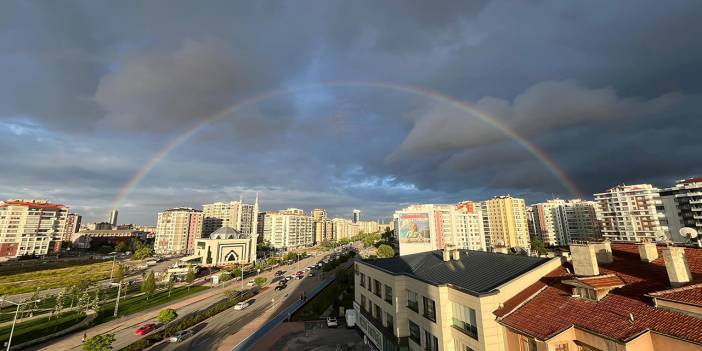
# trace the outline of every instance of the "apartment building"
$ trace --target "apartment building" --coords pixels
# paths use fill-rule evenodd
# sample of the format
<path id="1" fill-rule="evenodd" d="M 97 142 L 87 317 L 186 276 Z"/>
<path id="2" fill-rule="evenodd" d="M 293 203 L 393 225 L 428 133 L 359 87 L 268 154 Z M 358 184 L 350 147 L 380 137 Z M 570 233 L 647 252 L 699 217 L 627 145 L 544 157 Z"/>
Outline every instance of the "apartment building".
<path id="1" fill-rule="evenodd" d="M 351 220 L 343 218 L 335 218 L 331 220 L 332 224 L 332 237 L 336 240 L 345 240 L 355 236 L 359 234 L 360 230 L 359 225 Z"/>
<path id="2" fill-rule="evenodd" d="M 62 236 L 62 241 L 73 241 L 75 235 L 80 229 L 81 222 L 82 218 L 79 214 L 75 213 L 67 213 L 65 224 Z"/>
<path id="3" fill-rule="evenodd" d="M 658 189 L 649 184 L 640 184 L 636 185 L 620 185 L 601 193 L 594 194 L 598 207 L 598 216 L 601 226 L 603 237 L 615 241 L 640 242 L 646 240 L 655 240 L 659 237 L 669 235 L 666 223 L 663 206 Z"/>
<path id="4" fill-rule="evenodd" d="M 567 245 L 572 241 L 598 240 L 601 234 L 599 230 L 599 223 L 597 219 L 596 208 L 596 203 L 592 201 L 584 201 L 579 199 L 567 200 L 554 199 L 543 203 L 531 205 L 527 212 L 527 216 L 532 218 L 528 221 L 530 224 L 530 236 L 532 233 L 537 238 L 541 239 L 546 245 L 557 246 L 562 246 Z"/>
<path id="5" fill-rule="evenodd" d="M 314 244 L 315 236 L 314 237 L 315 223 L 313 217 L 304 215 L 303 211 L 299 209 L 287 209 L 280 211 L 272 211 L 266 212 L 263 216 L 263 224 L 262 231 L 263 239 L 267 241 L 275 248 L 291 248 L 310 245 Z"/>
<path id="6" fill-rule="evenodd" d="M 383 259 L 359 261 L 354 263 L 355 286 L 354 308 L 359 314 L 358 326 L 372 344 L 381 351 L 396 350 L 455 350 L 493 351 L 514 350 L 506 347 L 505 329 L 498 324 L 493 313 L 507 301 L 561 265 L 559 257 L 551 259 L 477 251 L 452 249 L 448 247 L 442 251 L 431 251 Z"/>
<path id="7" fill-rule="evenodd" d="M 361 219 L 361 210 L 357 209 L 354 209 L 352 215 L 352 222 L 354 223 L 358 223 Z"/>
<path id="8" fill-rule="evenodd" d="M 526 207 L 524 199 L 507 196 L 498 196 L 480 203 L 483 210 L 483 216 L 486 233 L 486 243 L 489 243 L 489 247 L 496 247 L 519 248 L 528 249 L 530 245 L 529 231 L 527 221 Z"/>
<path id="9" fill-rule="evenodd" d="M 335 241 L 336 237 L 333 234 L 333 224 L 332 220 L 324 218 L 325 219 L 314 220 L 314 231 L 315 243 L 320 243 L 324 241 Z"/>
<path id="10" fill-rule="evenodd" d="M 680 229 L 686 227 L 697 229 L 698 237 L 702 236 L 702 177 L 679 180 L 674 186 L 664 189 L 660 191 L 661 200 L 663 205 L 671 240 L 675 242 L 686 242 L 690 239 L 681 237 L 679 233 Z"/>
<path id="11" fill-rule="evenodd" d="M 174 208 L 158 213 L 157 225 L 154 248 L 157 254 L 193 254 L 196 241 L 202 237 L 203 222 L 204 218 L 202 211 L 190 208 Z"/>
<path id="12" fill-rule="evenodd" d="M 380 231 L 381 229 L 379 223 L 375 221 L 358 221 L 356 224 L 358 225 L 359 229 L 360 232 L 369 233 L 376 233 Z"/>
<path id="13" fill-rule="evenodd" d="M 259 204 L 257 195 L 254 204 L 247 204 L 242 201 L 218 202 L 203 205 L 204 224 L 203 227 L 203 237 L 207 237 L 216 230 L 223 227 L 228 227 L 233 228 L 245 235 L 250 236 L 256 234 L 258 225 L 258 216 Z"/>
<path id="14" fill-rule="evenodd" d="M 626 351 L 683 351 L 702 350 L 702 264 L 702 248 L 658 246 L 654 243 L 616 243 L 602 242 L 570 245 L 572 264 L 559 267 L 503 304 L 494 314 L 504 328 L 506 350 L 531 351 L 603 351 L 607 350 Z"/>
<path id="15" fill-rule="evenodd" d="M 446 245 L 453 245 L 458 249 L 481 250 L 486 250 L 482 213 L 480 207 L 470 202 L 464 202 L 456 205 L 423 204 L 413 205 L 395 212 L 394 216 L 397 222 L 398 236 L 400 247 L 400 255 L 404 255 L 441 249 Z"/>
<path id="16" fill-rule="evenodd" d="M 312 210 L 312 216 L 315 221 L 326 220 L 327 218 L 327 213 L 325 209 L 321 209 L 317 208 L 317 209 Z"/>
<path id="17" fill-rule="evenodd" d="M 68 208 L 61 204 L 54 204 L 44 200 L 10 199 L 0 203 L 0 258 L 4 259 L 27 255 L 43 255 L 60 252 L 61 244 L 65 230 Z"/>

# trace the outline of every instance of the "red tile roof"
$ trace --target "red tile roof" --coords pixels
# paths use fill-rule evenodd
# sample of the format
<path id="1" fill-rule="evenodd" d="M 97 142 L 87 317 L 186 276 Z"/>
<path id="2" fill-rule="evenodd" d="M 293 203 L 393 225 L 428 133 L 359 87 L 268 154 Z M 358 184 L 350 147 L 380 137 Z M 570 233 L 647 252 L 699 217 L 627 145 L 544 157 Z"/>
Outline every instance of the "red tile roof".
<path id="1" fill-rule="evenodd" d="M 648 295 L 658 299 L 665 300 L 687 304 L 691 305 L 702 306 L 702 284 L 695 284 L 689 286 L 667 290 L 656 292 Z"/>
<path id="2" fill-rule="evenodd" d="M 566 329 L 575 326 L 616 340 L 627 341 L 649 330 L 697 343 L 702 344 L 702 319 L 681 313 L 655 307 L 649 294 L 670 288 L 662 255 L 651 263 L 640 262 L 637 245 L 612 243 L 612 248 L 614 261 L 610 264 L 600 264 L 600 274 L 615 274 L 627 284 L 611 291 L 599 302 L 571 296 L 571 288 L 560 281 L 575 278 L 568 273 L 559 280 L 553 280 L 535 296 L 513 310 L 506 312 L 501 309 L 500 323 L 521 333 L 545 340 Z M 702 281 L 702 249 L 686 248 L 686 253 L 694 281 Z M 553 274 L 563 270 L 559 267 Z M 534 285 L 544 284 L 542 280 Z M 663 247 L 657 249 L 662 252 Z"/>
<path id="3" fill-rule="evenodd" d="M 616 275 L 610 274 L 612 275 L 603 275 L 592 277 L 583 277 L 575 278 L 581 283 L 587 285 L 595 289 L 602 288 L 618 287 L 619 286 L 626 285 L 624 281 Z"/>
<path id="4" fill-rule="evenodd" d="M 14 206 L 26 206 L 31 208 L 40 209 L 50 209 L 63 208 L 67 206 L 61 204 L 57 204 L 42 202 L 34 202 L 24 201 L 10 200 L 8 201 L 0 202 L 0 207 L 6 207 L 11 205 Z"/>

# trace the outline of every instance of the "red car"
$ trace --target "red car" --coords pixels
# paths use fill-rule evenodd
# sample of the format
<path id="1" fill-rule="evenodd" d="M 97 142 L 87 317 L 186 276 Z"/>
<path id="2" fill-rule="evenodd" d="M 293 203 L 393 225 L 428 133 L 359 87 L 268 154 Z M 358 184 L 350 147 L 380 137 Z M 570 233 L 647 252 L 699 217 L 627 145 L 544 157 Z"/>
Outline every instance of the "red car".
<path id="1" fill-rule="evenodd" d="M 152 331 L 156 328 L 156 325 L 154 324 L 147 324 L 137 329 L 135 332 L 136 335 L 144 335 Z"/>

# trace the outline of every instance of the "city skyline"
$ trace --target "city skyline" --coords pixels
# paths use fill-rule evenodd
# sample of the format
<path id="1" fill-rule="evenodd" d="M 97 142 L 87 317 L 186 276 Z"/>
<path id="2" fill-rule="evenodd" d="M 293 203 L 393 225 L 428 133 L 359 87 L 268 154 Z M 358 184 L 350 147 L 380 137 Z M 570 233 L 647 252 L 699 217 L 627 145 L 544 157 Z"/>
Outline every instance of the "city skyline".
<path id="1" fill-rule="evenodd" d="M 159 6 L 137 3 L 126 6 L 75 1 L 66 4 L 13 2 L 0 3 L 0 13 L 9 14 L 0 28 L 0 73 L 5 79 L 0 85 L 1 198 L 39 198 L 67 204 L 87 222 L 101 219 L 116 207 L 121 222 L 154 223 L 156 212 L 175 206 L 194 206 L 261 192 L 262 209 L 323 207 L 336 217 L 361 207 L 365 218 L 388 217 L 394 210 L 415 203 L 449 203 L 509 193 L 534 204 L 553 197 L 584 198 L 619 184 L 650 183 L 660 187 L 702 174 L 699 149 L 701 74 L 702 49 L 698 44 L 701 9 L 695 1 L 612 3 L 589 7 L 555 1 L 533 4 L 492 1 L 402 4 L 402 16 L 395 15 L 391 3 L 357 2 L 223 4 L 206 8 L 194 3 L 170 3 L 167 16 Z"/>

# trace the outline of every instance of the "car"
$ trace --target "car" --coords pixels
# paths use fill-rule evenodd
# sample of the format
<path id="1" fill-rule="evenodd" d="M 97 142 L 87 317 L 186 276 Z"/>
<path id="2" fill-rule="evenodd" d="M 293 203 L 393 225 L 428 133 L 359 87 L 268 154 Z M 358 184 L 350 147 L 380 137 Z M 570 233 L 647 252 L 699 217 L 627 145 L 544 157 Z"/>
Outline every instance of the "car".
<path id="1" fill-rule="evenodd" d="M 276 272 L 275 275 L 276 276 L 281 276 L 285 273 L 284 272 L 280 270 Z"/>
<path id="2" fill-rule="evenodd" d="M 238 303 L 234 306 L 235 311 L 236 310 L 242 310 L 246 308 L 250 305 L 250 302 L 248 301 L 243 301 Z"/>
<path id="3" fill-rule="evenodd" d="M 156 325 L 151 323 L 150 324 L 146 324 L 136 330 L 135 333 L 137 335 L 145 335 L 152 331 L 156 328 Z"/>
<path id="4" fill-rule="evenodd" d="M 312 272 L 311 272 L 306 276 L 311 277 L 315 276 L 316 275 Z"/>
<path id="5" fill-rule="evenodd" d="M 277 286 L 273 289 L 276 291 L 280 291 L 283 290 L 288 286 L 284 284 L 282 284 Z"/>
<path id="6" fill-rule="evenodd" d="M 255 284 L 254 280 L 250 280 L 247 284 L 248 287 L 253 287 Z"/>
<path id="7" fill-rule="evenodd" d="M 326 323 L 328 328 L 335 328 L 338 326 L 338 322 L 336 318 L 334 317 L 327 317 L 326 319 Z"/>
<path id="8" fill-rule="evenodd" d="M 194 334 L 193 333 L 192 330 L 183 330 L 178 332 L 169 338 L 169 342 L 174 343 L 179 342 Z"/>
<path id="9" fill-rule="evenodd" d="M 297 276 L 304 275 L 304 271 L 298 271 L 296 274 Z"/>

